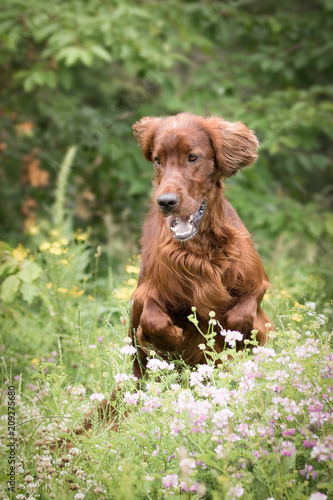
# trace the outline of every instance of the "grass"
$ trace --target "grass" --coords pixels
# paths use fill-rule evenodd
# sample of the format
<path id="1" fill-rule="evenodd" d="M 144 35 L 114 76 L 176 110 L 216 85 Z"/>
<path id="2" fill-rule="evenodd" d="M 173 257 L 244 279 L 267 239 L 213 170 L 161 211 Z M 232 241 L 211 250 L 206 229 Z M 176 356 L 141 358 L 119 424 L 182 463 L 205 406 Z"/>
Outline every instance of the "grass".
<path id="1" fill-rule="evenodd" d="M 330 322 L 333 308 L 324 294 L 324 284 L 313 275 L 301 280 L 274 279 L 274 287 L 265 297 L 265 308 L 273 319 L 276 329 L 265 347 L 257 347 L 254 339 L 246 352 L 238 353 L 231 346 L 220 356 L 217 367 L 215 354 L 207 354 L 207 364 L 191 370 L 175 358 L 163 363 L 152 350 L 149 380 L 138 381 L 132 376 L 128 332 L 129 297 L 136 284 L 137 264 L 131 261 L 122 277 L 114 278 L 110 269 L 103 276 L 98 270 L 101 249 L 93 250 L 86 244 L 88 235 L 81 232 L 66 238 L 55 231 L 43 236 L 39 228 L 30 228 L 30 251 L 22 245 L 15 249 L 2 245 L 1 277 L 2 367 L 1 428 L 2 456 L 0 498 L 35 499 L 146 499 L 183 498 L 277 500 L 321 500 L 333 498 L 332 476 L 333 440 L 332 430 L 333 372 L 332 336 Z M 13 420 L 7 416 L 11 401 L 15 401 L 16 493 L 8 491 L 8 426 Z M 101 421 L 98 412 L 100 398 L 110 398 L 113 392 L 112 405 L 117 408 L 115 421 Z M 91 430 L 81 433 L 84 415 L 91 410 Z M 221 335 L 212 315 L 208 320 L 217 335 Z"/>

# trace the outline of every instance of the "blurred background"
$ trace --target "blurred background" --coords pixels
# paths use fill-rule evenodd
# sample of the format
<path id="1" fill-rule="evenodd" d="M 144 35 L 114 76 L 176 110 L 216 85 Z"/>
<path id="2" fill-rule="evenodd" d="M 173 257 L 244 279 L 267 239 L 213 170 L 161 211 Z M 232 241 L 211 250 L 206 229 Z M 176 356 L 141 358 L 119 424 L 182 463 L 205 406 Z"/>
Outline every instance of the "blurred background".
<path id="1" fill-rule="evenodd" d="M 143 116 L 173 114 L 184 111 L 202 115 L 220 115 L 230 121 L 241 120 L 258 135 L 261 143 L 258 162 L 228 182 L 226 194 L 252 234 L 257 248 L 272 279 L 299 283 L 313 275 L 320 277 L 328 297 L 333 294 L 333 168 L 333 101 L 333 70 L 332 63 L 333 3 L 329 0 L 280 0 L 190 1 L 78 0 L 68 1 L 13 0 L 0 6 L 0 57 L 1 65 L 0 124 L 0 194 L 1 240 L 12 246 L 28 244 L 32 237 L 40 245 L 44 240 L 44 234 L 60 227 L 63 234 L 88 234 L 91 246 L 101 245 L 105 262 L 114 269 L 121 269 L 130 256 L 139 252 L 138 242 L 151 191 L 152 165 L 144 160 L 132 134 L 131 125 Z M 76 145 L 75 158 L 59 175 L 66 151 Z"/>

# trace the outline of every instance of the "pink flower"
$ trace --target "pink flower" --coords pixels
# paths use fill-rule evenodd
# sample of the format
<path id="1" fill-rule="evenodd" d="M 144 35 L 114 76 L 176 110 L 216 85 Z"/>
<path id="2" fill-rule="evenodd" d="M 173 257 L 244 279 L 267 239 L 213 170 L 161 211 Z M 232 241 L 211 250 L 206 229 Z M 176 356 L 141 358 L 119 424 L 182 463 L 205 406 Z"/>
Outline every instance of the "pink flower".
<path id="1" fill-rule="evenodd" d="M 280 451 L 281 455 L 285 456 L 289 456 L 293 455 L 296 451 L 296 449 L 292 442 L 290 441 L 283 441 L 281 447 Z"/>
<path id="2" fill-rule="evenodd" d="M 132 394 L 128 391 L 124 394 L 123 399 L 123 401 L 128 404 L 136 405 L 140 397 L 140 395 L 137 391 L 137 393 Z"/>
<path id="3" fill-rule="evenodd" d="M 231 500 L 236 500 L 236 498 L 239 498 L 243 496 L 244 492 L 244 488 L 240 487 L 242 486 L 236 485 L 238 486 L 231 487 L 227 494 L 229 498 L 230 496 L 231 498 Z"/>
<path id="4" fill-rule="evenodd" d="M 126 345 L 120 349 L 120 353 L 122 354 L 126 354 L 131 355 L 135 353 L 136 352 L 136 348 L 131 345 Z"/>
<path id="5" fill-rule="evenodd" d="M 327 498 L 328 498 L 326 494 L 323 494 L 319 492 L 316 492 L 312 494 L 309 498 L 309 500 L 327 500 Z"/>
<path id="6" fill-rule="evenodd" d="M 90 395 L 90 399 L 92 400 L 96 400 L 101 401 L 104 399 L 104 395 L 101 393 L 94 393 Z"/>
<path id="7" fill-rule="evenodd" d="M 92 349 L 96 349 L 97 348 L 96 344 L 91 344 L 87 346 L 89 347 L 87 348 Z"/>
<path id="8" fill-rule="evenodd" d="M 174 488 L 178 486 L 178 475 L 176 474 L 170 474 L 163 477 L 162 478 L 162 482 L 163 486 L 167 489 L 169 489 L 172 487 Z"/>

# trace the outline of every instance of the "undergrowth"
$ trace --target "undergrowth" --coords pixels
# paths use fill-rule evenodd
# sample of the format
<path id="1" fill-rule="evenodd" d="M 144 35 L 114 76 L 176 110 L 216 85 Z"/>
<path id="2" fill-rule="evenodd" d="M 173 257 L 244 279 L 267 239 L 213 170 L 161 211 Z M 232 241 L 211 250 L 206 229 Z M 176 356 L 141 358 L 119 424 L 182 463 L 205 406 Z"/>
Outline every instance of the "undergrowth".
<path id="1" fill-rule="evenodd" d="M 277 500 L 322 500 L 333 497 L 332 475 L 333 441 L 332 429 L 333 365 L 330 301 L 325 297 L 323 283 L 314 276 L 290 287 L 276 280 L 264 301 L 264 307 L 271 316 L 275 329 L 265 347 L 256 346 L 255 335 L 244 352 L 236 352 L 232 342 L 221 356 L 207 353 L 207 364 L 190 369 L 177 359 L 161 360 L 154 351 L 150 352 L 149 379 L 137 381 L 131 371 L 132 348 L 128 336 L 130 296 L 136 284 L 138 269 L 135 260 L 126 267 L 126 275 L 115 279 L 109 269 L 106 278 L 97 273 L 101 248 L 91 249 L 86 242 L 88 235 L 80 232 L 68 239 L 55 231 L 48 233 L 32 229 L 31 251 L 21 245 L 15 249 L 2 245 L 1 275 L 2 369 L 1 423 L 1 498 L 34 499 L 147 499 L 181 498 Z M 16 493 L 8 491 L 8 407 L 15 400 Z M 97 411 L 103 398 L 109 399 L 116 410 L 112 419 L 101 419 Z M 213 349 L 215 336 L 222 334 L 211 313 L 209 343 Z M 89 432 L 83 429 L 84 416 L 91 411 Z M 195 310 L 189 320 L 196 321 Z"/>

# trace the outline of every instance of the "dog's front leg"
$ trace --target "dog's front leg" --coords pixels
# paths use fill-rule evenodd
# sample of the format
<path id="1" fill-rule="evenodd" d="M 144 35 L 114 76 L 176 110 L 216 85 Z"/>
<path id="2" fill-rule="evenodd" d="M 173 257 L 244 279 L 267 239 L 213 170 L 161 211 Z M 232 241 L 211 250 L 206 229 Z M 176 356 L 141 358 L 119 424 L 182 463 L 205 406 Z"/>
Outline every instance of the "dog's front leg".
<path id="1" fill-rule="evenodd" d="M 151 344 L 159 350 L 164 351 L 176 351 L 183 342 L 184 338 L 182 329 L 174 325 L 171 319 L 158 303 L 153 298 L 147 297 L 144 303 L 143 309 L 140 320 L 140 327 L 137 332 L 136 336 L 138 341 L 141 346 Z"/>
<path id="2" fill-rule="evenodd" d="M 257 291 L 241 296 L 239 300 L 233 308 L 226 313 L 223 324 L 224 328 L 241 332 L 245 338 L 249 338 L 253 329 L 254 329 L 257 322 L 256 320 L 259 312 L 261 311 L 260 304 L 268 285 L 265 281 Z"/>

